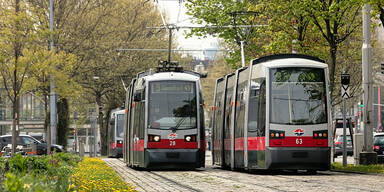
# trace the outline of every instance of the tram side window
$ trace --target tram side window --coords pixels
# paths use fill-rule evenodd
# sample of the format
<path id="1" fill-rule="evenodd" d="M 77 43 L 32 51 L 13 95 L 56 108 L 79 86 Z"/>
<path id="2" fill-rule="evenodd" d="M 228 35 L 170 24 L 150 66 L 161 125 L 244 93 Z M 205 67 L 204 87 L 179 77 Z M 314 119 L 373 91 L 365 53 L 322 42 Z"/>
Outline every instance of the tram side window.
<path id="1" fill-rule="evenodd" d="M 253 79 L 251 82 L 251 87 L 249 100 L 249 104 L 248 131 L 251 132 L 256 132 L 257 137 L 258 136 L 265 136 L 265 122 L 266 114 L 265 110 L 266 104 L 266 95 L 265 82 L 265 78 L 262 78 L 258 79 Z"/>
<path id="2" fill-rule="evenodd" d="M 258 107 L 259 101 L 260 85 L 256 80 L 252 80 L 251 82 L 251 86 L 249 100 L 249 108 L 248 127 L 248 131 L 251 132 L 256 132 L 257 130 L 257 125 L 258 115 L 259 109 L 258 111 L 259 105 Z"/>
<path id="3" fill-rule="evenodd" d="M 231 88 L 227 90 L 226 104 L 225 109 L 226 107 L 225 114 L 225 129 L 224 134 L 225 132 L 225 137 L 228 138 L 230 137 L 230 127 L 232 119 L 231 118 L 232 109 L 231 105 L 233 92 L 233 88 Z"/>
<path id="4" fill-rule="evenodd" d="M 140 109 L 139 107 L 140 113 L 140 120 L 139 124 L 140 128 L 139 135 L 140 138 L 144 138 L 144 134 L 145 120 L 145 104 L 144 102 L 140 102 Z"/>
<path id="5" fill-rule="evenodd" d="M 133 126 L 134 131 L 134 135 L 136 135 L 136 137 L 139 137 L 138 133 L 140 128 L 140 115 L 141 117 L 140 110 L 140 106 L 141 106 L 140 102 L 135 102 L 134 111 L 134 119 L 133 117 L 134 124 L 134 128 Z"/>
<path id="6" fill-rule="evenodd" d="M 261 79 L 260 93 L 259 98 L 259 102 L 258 123 L 259 121 L 257 129 L 258 134 L 256 135 L 261 136 L 265 136 L 265 132 L 266 116 L 266 86 L 265 79 Z"/>
<path id="7" fill-rule="evenodd" d="M 200 108 L 199 106 L 200 112 L 200 129 L 201 133 L 205 133 L 205 127 L 204 112 L 204 103 L 203 96 L 201 91 L 199 91 L 199 102 Z M 202 140 L 205 138 L 205 134 L 201 134 L 200 136 Z"/>
<path id="8" fill-rule="evenodd" d="M 242 136 L 244 131 L 243 130 L 244 123 L 245 107 L 245 100 L 244 96 L 245 92 L 245 88 L 247 84 L 247 83 L 245 80 L 244 82 L 238 85 L 237 95 L 236 111 L 235 130 L 236 133 L 235 134 L 239 136 Z"/>
<path id="9" fill-rule="evenodd" d="M 114 129 L 114 123 L 115 125 L 114 120 L 115 120 L 114 117 L 111 117 L 109 122 L 108 129 L 109 127 L 108 132 L 108 136 L 110 143 L 113 139 Z"/>

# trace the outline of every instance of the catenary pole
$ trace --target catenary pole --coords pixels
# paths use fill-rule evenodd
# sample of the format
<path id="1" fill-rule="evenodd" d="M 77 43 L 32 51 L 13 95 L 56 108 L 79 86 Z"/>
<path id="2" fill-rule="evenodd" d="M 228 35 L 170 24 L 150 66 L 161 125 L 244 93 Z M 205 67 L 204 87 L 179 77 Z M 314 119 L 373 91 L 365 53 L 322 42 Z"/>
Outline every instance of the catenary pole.
<path id="1" fill-rule="evenodd" d="M 372 164 L 377 163 L 377 154 L 373 150 L 373 121 L 372 117 L 373 113 L 373 88 L 372 75 L 371 77 L 372 72 L 371 55 L 372 49 L 371 45 L 370 20 L 370 15 L 371 7 L 369 4 L 365 4 L 363 8 L 363 35 L 362 58 L 362 74 L 363 92 L 364 90 L 363 97 L 363 111 L 364 133 L 364 141 L 363 152 L 360 153 L 360 163 L 365 164 Z"/>
<path id="2" fill-rule="evenodd" d="M 46 137 L 47 143 L 47 154 L 50 154 L 51 152 L 51 144 L 54 143 L 55 143 L 55 135 L 56 118 L 55 93 L 53 89 L 54 89 L 54 83 L 53 81 L 54 77 L 51 73 L 50 79 L 51 77 L 50 84 L 50 126 L 48 127 L 47 134 L 47 139 Z M 49 3 L 49 18 L 50 24 L 49 22 L 50 31 L 52 34 L 53 30 L 53 0 L 50 0 Z M 53 48 L 53 35 L 51 34 L 49 48 L 51 51 Z"/>
<path id="3" fill-rule="evenodd" d="M 370 27 L 370 15 L 371 7 L 369 4 L 365 4 L 363 10 L 363 41 L 362 56 L 363 88 L 364 92 L 363 97 L 363 103 L 364 109 L 363 107 L 364 127 L 364 151 L 371 152 L 373 148 L 372 143 L 372 125 L 371 121 L 372 117 L 372 91 L 373 91 L 372 87 L 371 66 L 371 54 L 372 46 L 371 48 Z"/>

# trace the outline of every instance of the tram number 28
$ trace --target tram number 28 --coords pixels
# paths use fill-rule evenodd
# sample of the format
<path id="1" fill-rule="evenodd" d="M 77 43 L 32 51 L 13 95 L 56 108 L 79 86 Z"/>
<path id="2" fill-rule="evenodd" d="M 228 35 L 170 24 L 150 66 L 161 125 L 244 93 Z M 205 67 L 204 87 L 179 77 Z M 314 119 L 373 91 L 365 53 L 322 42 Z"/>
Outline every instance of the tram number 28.
<path id="1" fill-rule="evenodd" d="M 175 146 L 176 145 L 176 141 L 172 141 L 171 139 L 170 143 L 170 146 Z"/>
<path id="2" fill-rule="evenodd" d="M 296 139 L 296 144 L 300 145 L 304 143 L 303 142 L 301 138 L 297 138 L 299 139 Z"/>

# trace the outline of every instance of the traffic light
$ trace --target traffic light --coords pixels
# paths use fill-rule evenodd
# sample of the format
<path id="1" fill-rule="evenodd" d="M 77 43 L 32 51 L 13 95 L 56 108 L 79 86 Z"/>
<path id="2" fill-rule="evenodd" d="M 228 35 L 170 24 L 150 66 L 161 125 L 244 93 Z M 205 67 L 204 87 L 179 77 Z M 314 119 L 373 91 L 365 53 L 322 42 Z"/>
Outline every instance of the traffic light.
<path id="1" fill-rule="evenodd" d="M 384 63 L 381 63 L 381 73 L 384 74 Z"/>
<path id="2" fill-rule="evenodd" d="M 99 107 L 99 114 L 103 114 L 103 106 L 101 104 Z"/>
<path id="3" fill-rule="evenodd" d="M 343 73 L 341 76 L 341 84 L 344 85 L 349 85 L 350 83 L 350 75 L 348 74 Z"/>

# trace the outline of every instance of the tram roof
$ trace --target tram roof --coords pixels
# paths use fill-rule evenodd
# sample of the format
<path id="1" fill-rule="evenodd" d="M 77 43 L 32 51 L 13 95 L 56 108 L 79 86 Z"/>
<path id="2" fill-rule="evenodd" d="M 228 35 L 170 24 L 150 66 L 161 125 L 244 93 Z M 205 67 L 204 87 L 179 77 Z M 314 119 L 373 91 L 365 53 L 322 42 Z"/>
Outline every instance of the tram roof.
<path id="1" fill-rule="evenodd" d="M 182 72 L 160 72 L 158 73 L 153 73 L 155 74 L 145 76 L 146 81 L 153 81 L 170 80 L 177 80 L 192 81 L 196 81 L 200 79 L 198 75 Z"/>
<path id="2" fill-rule="evenodd" d="M 125 110 L 120 108 L 115 108 L 117 109 L 113 109 L 111 112 L 112 115 L 112 113 L 119 114 L 124 114 L 125 112 Z"/>
<path id="3" fill-rule="evenodd" d="M 279 55 L 274 55 L 262 57 L 254 60 L 252 61 L 252 65 L 262 64 L 263 66 L 268 67 L 292 67 L 296 66 L 301 67 L 312 67 L 327 68 L 328 66 L 324 61 L 316 57 L 306 55 L 296 54 L 277 54 Z"/>

